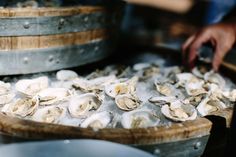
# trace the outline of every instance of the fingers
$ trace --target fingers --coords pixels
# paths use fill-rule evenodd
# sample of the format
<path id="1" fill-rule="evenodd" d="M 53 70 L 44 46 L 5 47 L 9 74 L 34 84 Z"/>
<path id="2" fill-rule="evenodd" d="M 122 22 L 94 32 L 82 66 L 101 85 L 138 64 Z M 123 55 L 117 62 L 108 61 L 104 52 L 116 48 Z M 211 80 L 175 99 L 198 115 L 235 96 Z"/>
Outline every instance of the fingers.
<path id="1" fill-rule="evenodd" d="M 198 52 L 199 49 L 202 45 L 203 44 L 209 41 L 210 39 L 210 35 L 208 31 L 204 31 L 200 33 L 190 37 L 184 44 L 182 48 L 183 49 L 183 53 L 185 60 L 184 59 L 185 64 L 187 61 L 187 64 L 191 71 L 191 69 L 196 65 L 194 65 Z"/>
<path id="2" fill-rule="evenodd" d="M 213 60 L 212 64 L 214 71 L 218 71 L 220 66 L 220 65 L 222 62 L 226 54 L 230 49 L 229 47 L 220 48 L 220 46 L 217 46 Z"/>

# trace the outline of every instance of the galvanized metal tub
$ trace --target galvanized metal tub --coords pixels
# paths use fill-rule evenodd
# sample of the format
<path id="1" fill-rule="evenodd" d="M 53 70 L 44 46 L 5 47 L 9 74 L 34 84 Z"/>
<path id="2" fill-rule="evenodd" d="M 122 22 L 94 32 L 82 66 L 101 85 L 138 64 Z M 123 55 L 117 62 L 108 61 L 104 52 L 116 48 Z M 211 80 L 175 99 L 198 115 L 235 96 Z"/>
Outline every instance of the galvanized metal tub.
<path id="1" fill-rule="evenodd" d="M 99 60 L 109 55 L 114 45 L 112 40 L 116 40 L 116 35 L 119 28 L 120 19 L 122 12 L 122 5 L 102 6 L 93 5 L 95 6 L 83 6 L 48 8 L 6 8 L 0 9 L 0 75 L 24 74 L 48 71 L 78 66 Z"/>

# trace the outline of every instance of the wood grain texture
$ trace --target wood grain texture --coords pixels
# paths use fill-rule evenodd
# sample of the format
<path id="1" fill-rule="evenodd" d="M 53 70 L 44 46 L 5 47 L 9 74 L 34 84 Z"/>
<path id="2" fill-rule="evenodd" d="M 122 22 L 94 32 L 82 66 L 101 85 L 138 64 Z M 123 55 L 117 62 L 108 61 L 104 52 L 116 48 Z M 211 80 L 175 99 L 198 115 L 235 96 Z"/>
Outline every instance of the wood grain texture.
<path id="1" fill-rule="evenodd" d="M 56 7 L 40 8 L 8 8 L 0 9 L 0 18 L 14 17 L 30 17 L 47 16 L 65 16 L 74 15 L 82 13 L 86 13 L 101 12 L 107 10 L 103 7 L 95 6 L 76 6 L 74 7 L 62 7 L 54 8 Z"/>
<path id="2" fill-rule="evenodd" d="M 205 118 L 199 118 L 193 121 L 188 121 L 181 123 L 173 123 L 170 127 L 163 126 L 147 128 L 133 129 L 111 128 L 113 129 L 101 129 L 97 131 L 93 130 L 94 129 L 76 127 L 51 124 L 42 123 L 16 118 L 11 117 L 0 113 L 0 131 L 7 134 L 18 137 L 30 139 L 61 139 L 65 138 L 69 139 L 73 138 L 78 139 L 86 138 L 106 140 L 126 144 L 134 144 L 138 145 L 147 144 L 155 144 L 167 142 L 171 142 L 176 141 L 205 136 L 210 134 L 212 123 Z"/>
<path id="3" fill-rule="evenodd" d="M 83 44 L 91 42 L 92 40 L 105 39 L 106 39 L 111 31 L 110 31 L 106 29 L 94 29 L 96 30 L 91 30 L 82 32 L 70 33 L 52 35 L 40 36 L 33 36 L 5 37 L 0 37 L 0 51 L 17 50 L 25 50 L 43 48 L 61 47 L 73 45 Z"/>

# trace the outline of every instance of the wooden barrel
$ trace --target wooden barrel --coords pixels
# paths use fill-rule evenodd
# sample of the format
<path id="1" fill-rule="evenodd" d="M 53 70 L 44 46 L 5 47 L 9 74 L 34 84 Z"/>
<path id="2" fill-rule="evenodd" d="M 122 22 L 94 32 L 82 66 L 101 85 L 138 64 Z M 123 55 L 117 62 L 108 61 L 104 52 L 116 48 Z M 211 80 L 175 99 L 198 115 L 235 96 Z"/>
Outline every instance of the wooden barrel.
<path id="1" fill-rule="evenodd" d="M 187 154 L 189 157 L 196 156 L 200 156 L 203 152 L 207 143 L 211 128 L 212 123 L 205 118 L 199 118 L 193 121 L 188 121 L 181 123 L 176 123 L 169 126 L 162 126 L 146 128 L 134 129 L 110 128 L 95 130 L 88 128 L 83 128 L 70 126 L 66 126 L 54 124 L 49 124 L 37 122 L 10 117 L 1 113 L 0 114 L 0 131 L 11 137 L 10 139 L 14 141 L 13 142 L 21 140 L 38 140 L 61 139 L 94 139 L 105 140 L 129 145 L 145 150 L 154 154 L 168 157 L 171 156 L 179 157 Z M 13 141 L 6 141 L 11 143 Z"/>
<path id="2" fill-rule="evenodd" d="M 73 67 L 96 61 L 105 57 L 111 52 L 113 44 L 111 43 L 111 39 L 115 39 L 115 35 L 119 26 L 120 20 L 119 16 L 122 10 L 119 4 L 118 6 L 111 8 L 104 6 L 83 6 L 50 8 L 8 8 L 0 9 L 0 75 L 22 74 L 39 72 L 55 70 L 65 68 Z"/>

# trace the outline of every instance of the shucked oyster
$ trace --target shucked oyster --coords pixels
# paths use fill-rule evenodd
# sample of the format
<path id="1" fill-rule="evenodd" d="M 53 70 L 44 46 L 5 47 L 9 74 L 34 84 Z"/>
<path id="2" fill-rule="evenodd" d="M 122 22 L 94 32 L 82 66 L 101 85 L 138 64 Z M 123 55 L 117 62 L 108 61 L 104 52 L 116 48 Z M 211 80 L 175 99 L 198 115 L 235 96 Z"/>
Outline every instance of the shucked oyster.
<path id="1" fill-rule="evenodd" d="M 200 116 L 205 116 L 211 114 L 213 112 L 219 111 L 220 110 L 226 108 L 226 105 L 224 103 L 217 99 L 213 99 L 210 97 L 206 97 L 197 107 L 198 112 L 202 115 Z"/>
<path id="2" fill-rule="evenodd" d="M 216 73 L 212 70 L 212 71 L 205 73 L 204 78 L 205 81 L 208 82 L 217 84 L 222 90 L 224 88 L 226 83 L 224 79 L 220 74 Z"/>
<path id="3" fill-rule="evenodd" d="M 137 100 L 139 99 L 128 94 L 122 94 L 124 95 L 119 95 L 115 97 L 115 102 L 119 109 L 120 108 L 122 110 L 128 111 L 133 110 L 139 106 L 141 102 L 139 101 L 141 100 Z"/>
<path id="4" fill-rule="evenodd" d="M 5 95 L 3 94 L 9 93 L 9 92 L 11 89 L 11 84 L 10 83 L 6 83 L 2 81 L 0 81 L 0 95 Z"/>
<path id="5" fill-rule="evenodd" d="M 55 106 L 47 106 L 47 107 L 40 109 L 38 109 L 32 117 L 32 119 L 39 122 L 50 123 L 56 123 L 56 124 L 60 122 L 60 120 L 64 117 L 66 113 L 66 109 L 61 107 Z"/>
<path id="6" fill-rule="evenodd" d="M 39 99 L 35 97 L 35 98 L 32 99 L 30 98 L 17 99 L 15 102 L 8 104 L 7 104 L 2 108 L 2 112 L 6 112 L 4 113 L 15 116 L 24 117 L 34 114 L 34 113 L 38 107 L 39 103 Z"/>
<path id="7" fill-rule="evenodd" d="M 82 78 L 77 78 L 73 80 L 73 85 L 74 87 L 79 89 L 85 92 L 102 91 L 103 91 L 106 85 L 110 84 L 115 81 L 116 81 L 116 77 L 114 75 L 110 75 L 108 76 L 100 77 L 93 79 L 89 80 Z"/>
<path id="8" fill-rule="evenodd" d="M 114 98 L 118 95 L 127 94 L 136 95 L 136 85 L 138 81 L 138 77 L 135 76 L 131 78 L 131 79 L 124 82 L 111 84 L 106 86 L 105 87 L 105 93 L 109 96 L 113 98 Z"/>
<path id="9" fill-rule="evenodd" d="M 90 127 L 88 128 L 101 129 L 107 127 L 110 122 L 111 122 L 112 118 L 113 117 L 111 112 L 104 111 L 102 112 L 96 113 L 86 119 L 82 122 L 80 126 L 83 128 L 86 128 Z"/>
<path id="10" fill-rule="evenodd" d="M 42 76 L 44 77 L 40 77 L 33 79 L 27 79 L 19 80 L 15 85 L 16 90 L 20 93 L 27 96 L 28 97 L 32 97 L 42 90 L 48 87 L 48 77 Z"/>
<path id="11" fill-rule="evenodd" d="M 69 90 L 64 88 L 47 88 L 41 91 L 37 94 L 37 98 L 38 96 L 40 100 L 40 105 L 51 105 L 67 100 L 67 99 L 71 94 Z"/>
<path id="12" fill-rule="evenodd" d="M 86 93 L 88 94 L 84 94 L 72 97 L 69 104 L 68 109 L 72 117 L 78 118 L 82 118 L 80 117 L 83 116 L 87 113 L 92 110 L 97 110 L 100 106 L 102 103 L 102 102 L 98 97 L 98 96 L 93 93 Z"/>
<path id="13" fill-rule="evenodd" d="M 168 83 L 159 83 L 157 80 L 155 83 L 156 89 L 159 93 L 165 96 L 174 96 L 176 94 L 176 90 L 174 86 Z"/>
<path id="14" fill-rule="evenodd" d="M 181 103 L 183 102 L 178 101 L 174 102 L 169 105 L 166 105 L 162 106 L 161 111 L 164 115 L 166 117 L 172 120 L 177 121 L 183 121 L 181 122 L 188 120 L 195 120 L 197 117 L 197 112 L 193 105 L 188 105 Z"/>
<path id="15" fill-rule="evenodd" d="M 128 129 L 131 128 L 144 128 L 156 126 L 159 124 L 160 120 L 151 110 L 145 109 L 138 109 L 140 110 L 135 110 L 128 112 L 123 113 L 121 120 L 121 123 L 123 127 Z"/>
<path id="16" fill-rule="evenodd" d="M 170 96 L 158 96 L 156 97 L 151 97 L 149 100 L 149 102 L 153 103 L 157 105 L 171 104 L 169 103 L 176 101 L 176 97 Z"/>

